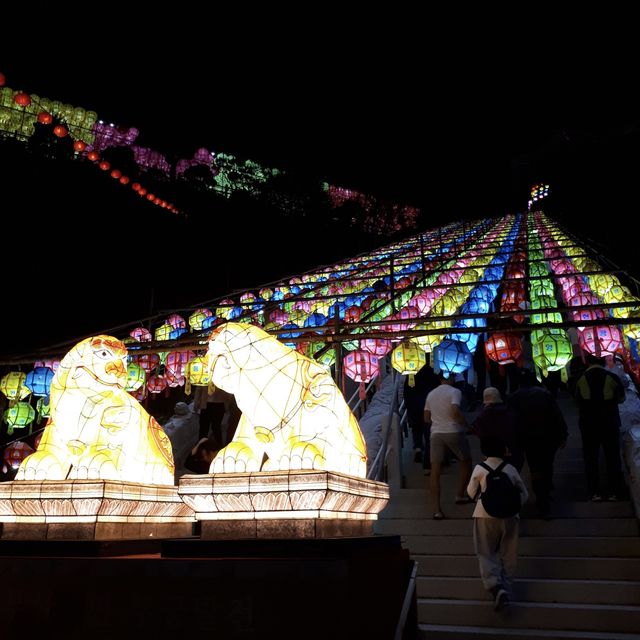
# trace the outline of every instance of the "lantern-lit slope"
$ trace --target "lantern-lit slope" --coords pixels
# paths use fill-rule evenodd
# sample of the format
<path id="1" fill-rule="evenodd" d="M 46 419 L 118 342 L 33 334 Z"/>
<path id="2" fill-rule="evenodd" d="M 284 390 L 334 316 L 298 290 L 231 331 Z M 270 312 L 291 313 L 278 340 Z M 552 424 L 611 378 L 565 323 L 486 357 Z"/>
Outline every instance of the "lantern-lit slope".
<path id="1" fill-rule="evenodd" d="M 74 159 L 95 164 L 103 172 L 148 202 L 175 214 L 182 213 L 175 205 L 152 191 L 156 187 L 167 192 L 170 181 L 195 189 L 214 192 L 225 198 L 241 193 L 266 200 L 288 217 L 308 210 L 310 197 L 327 207 L 340 210 L 345 204 L 355 206 L 360 214 L 345 221 L 351 226 L 356 226 L 366 232 L 383 235 L 416 228 L 419 212 L 416 207 L 384 201 L 371 195 L 317 181 L 313 190 L 302 194 L 297 190 L 283 190 L 282 176 L 283 171 L 225 153 L 199 148 L 191 158 L 178 158 L 141 145 L 138 139 L 140 132 L 137 128 L 121 126 L 99 120 L 96 112 L 14 89 L 0 83 L 0 134 L 25 143 L 35 136 L 37 128 L 48 131 L 50 137 L 61 138 L 69 137 L 73 140 L 72 151 Z M 105 157 L 112 149 L 129 151 L 133 159 L 134 177 L 124 174 L 121 167 L 113 166 Z M 171 185 L 171 193 L 175 192 L 175 185 Z M 151 188 L 151 175 L 155 186 Z"/>
<path id="2" fill-rule="evenodd" d="M 129 385 L 138 400 L 179 385 L 206 385 L 202 360 L 211 331 L 226 322 L 257 326 L 298 352 L 331 369 L 340 385 L 345 375 L 362 384 L 377 376 L 380 360 L 391 352 L 395 368 L 408 376 L 418 371 L 430 353 L 431 365 L 449 375 L 464 374 L 471 383 L 479 349 L 485 359 L 500 366 L 535 366 L 540 378 L 558 370 L 564 377 L 570 358 L 586 352 L 604 356 L 621 355 L 632 374 L 638 371 L 636 338 L 640 337 L 640 302 L 614 272 L 604 270 L 595 255 L 539 211 L 527 214 L 481 221 L 453 223 L 339 263 L 231 295 L 168 316 L 151 318 L 146 327 L 132 326 L 125 337 L 131 361 L 144 371 L 131 369 Z M 15 371 L 0 386 L 12 403 L 24 402 L 30 392 Z M 29 418 L 27 409 L 13 408 L 16 429 Z M 37 366 L 55 366 L 55 352 L 40 356 Z"/>

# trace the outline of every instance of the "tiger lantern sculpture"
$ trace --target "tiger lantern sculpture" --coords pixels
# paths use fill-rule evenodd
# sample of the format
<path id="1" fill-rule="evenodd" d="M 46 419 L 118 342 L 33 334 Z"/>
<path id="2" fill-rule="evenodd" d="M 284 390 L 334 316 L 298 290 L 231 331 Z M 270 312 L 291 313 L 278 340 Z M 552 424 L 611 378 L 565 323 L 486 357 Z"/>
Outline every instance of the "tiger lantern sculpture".
<path id="1" fill-rule="evenodd" d="M 322 366 L 283 344 L 255 325 L 227 323 L 214 330 L 209 340 L 208 358 L 212 384 L 234 395 L 242 415 L 232 441 L 217 453 L 209 468 L 211 473 L 310 469 L 334 471 L 365 478 L 367 457 L 365 443 L 357 421 L 331 377 Z"/>
<path id="2" fill-rule="evenodd" d="M 101 335 L 83 340 L 70 350 L 62 360 L 51 384 L 51 414 L 36 452 L 30 455 L 21 463 L 16 480 L 104 479 L 166 485 L 174 485 L 174 465 L 171 443 L 161 427 L 125 389 L 127 381 L 126 348 L 122 342 L 110 336 Z"/>

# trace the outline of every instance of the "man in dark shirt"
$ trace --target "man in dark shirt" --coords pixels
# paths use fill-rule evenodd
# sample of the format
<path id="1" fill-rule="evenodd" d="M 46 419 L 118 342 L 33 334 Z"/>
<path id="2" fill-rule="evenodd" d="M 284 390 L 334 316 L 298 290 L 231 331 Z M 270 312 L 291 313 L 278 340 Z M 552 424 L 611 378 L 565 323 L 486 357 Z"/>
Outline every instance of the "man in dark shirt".
<path id="1" fill-rule="evenodd" d="M 404 382 L 403 396 L 406 409 L 408 422 L 412 433 L 416 462 L 422 462 L 425 475 L 429 474 L 431 466 L 430 461 L 430 437 L 429 426 L 424 421 L 424 407 L 426 398 L 429 392 L 439 386 L 440 380 L 429 364 L 425 364 L 414 377 L 414 387 L 410 386 L 408 375 Z"/>
<path id="2" fill-rule="evenodd" d="M 624 401 L 625 397 L 624 387 L 617 375 L 602 366 L 602 360 L 590 354 L 586 357 L 587 369 L 577 381 L 575 389 L 575 395 L 579 408 L 579 426 L 581 431 L 587 486 L 592 501 L 602 500 L 598 470 L 599 447 L 603 448 L 607 472 L 607 491 L 609 500 L 616 500 L 624 491 L 625 486 L 621 468 L 620 453 L 620 419 L 618 404 Z"/>
<path id="3" fill-rule="evenodd" d="M 521 373 L 520 387 L 508 400 L 509 406 L 513 408 L 516 414 L 516 425 L 517 439 L 529 465 L 532 487 L 536 497 L 536 503 L 540 517 L 548 520 L 551 516 L 551 491 L 553 487 L 553 467 L 556 451 L 566 445 L 568 429 L 561 411 L 555 399 L 547 389 L 537 385 L 534 373 L 524 368 Z"/>

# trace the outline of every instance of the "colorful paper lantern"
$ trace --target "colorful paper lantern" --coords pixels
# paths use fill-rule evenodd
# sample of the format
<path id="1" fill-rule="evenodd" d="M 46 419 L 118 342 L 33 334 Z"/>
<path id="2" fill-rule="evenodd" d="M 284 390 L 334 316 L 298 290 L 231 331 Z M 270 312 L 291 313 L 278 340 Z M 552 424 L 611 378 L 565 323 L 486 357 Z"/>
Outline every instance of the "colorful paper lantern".
<path id="1" fill-rule="evenodd" d="M 213 313 L 209 309 L 203 308 L 199 308 L 190 315 L 188 321 L 190 327 L 192 331 L 199 331 L 203 329 L 203 324 L 206 319 L 212 317 Z"/>
<path id="2" fill-rule="evenodd" d="M 12 371 L 7 374 L 0 379 L 0 391 L 11 401 L 21 400 L 29 396 L 31 392 L 29 388 L 25 386 L 26 378 L 26 374 L 22 372 Z"/>
<path id="3" fill-rule="evenodd" d="M 174 329 L 170 324 L 166 323 L 156 329 L 154 333 L 154 337 L 156 341 L 164 341 L 170 339 L 171 333 Z"/>
<path id="4" fill-rule="evenodd" d="M 423 349 L 418 345 L 413 342 L 405 341 L 396 347 L 391 354 L 391 362 L 394 369 L 403 375 L 409 375 L 409 385 L 414 387 L 415 383 L 414 375 L 426 364 L 426 355 Z"/>
<path id="5" fill-rule="evenodd" d="M 571 342 L 563 329 L 553 333 L 548 330 L 541 329 L 538 333 L 536 342 L 532 340 L 532 357 L 535 364 L 542 372 L 545 377 L 549 371 L 564 370 L 567 365 L 573 356 L 573 351 Z"/>
<path id="6" fill-rule="evenodd" d="M 12 469 L 17 470 L 24 459 L 35 451 L 26 443 L 19 440 L 8 445 L 5 449 L 3 455 L 4 464 Z"/>
<path id="7" fill-rule="evenodd" d="M 127 382 L 125 388 L 126 391 L 131 392 L 135 391 L 145 384 L 146 380 L 146 373 L 143 367 L 138 364 L 132 362 L 127 365 Z"/>
<path id="8" fill-rule="evenodd" d="M 37 367 L 26 375 L 25 386 L 32 391 L 33 395 L 39 397 L 46 397 L 49 395 L 51 383 L 55 373 L 48 367 Z"/>
<path id="9" fill-rule="evenodd" d="M 579 340 L 580 346 L 586 351 L 598 357 L 611 356 L 622 347 L 622 336 L 619 330 L 616 326 L 590 326 L 592 327 L 578 328 Z"/>
<path id="10" fill-rule="evenodd" d="M 36 416 L 34 408 L 27 402 L 17 402 L 16 404 L 6 409 L 3 415 L 3 419 L 8 426 L 7 433 L 9 435 L 13 434 L 14 428 L 23 428 L 31 424 L 34 420 Z"/>
<path id="11" fill-rule="evenodd" d="M 210 379 L 210 373 L 206 356 L 200 356 L 194 358 L 187 363 L 185 369 L 186 384 L 185 385 L 185 391 L 188 396 L 191 392 L 191 385 L 198 386 L 208 386 Z"/>
<path id="12" fill-rule="evenodd" d="M 343 360 L 343 364 L 344 370 L 348 377 L 355 381 L 360 383 L 359 388 L 359 394 L 361 399 L 365 399 L 365 384 L 371 381 L 379 372 L 379 362 L 377 356 L 373 355 L 369 352 L 364 350 L 355 350 L 346 355 Z"/>
<path id="13" fill-rule="evenodd" d="M 442 371 L 446 377 L 463 372 L 472 367 L 473 362 L 472 355 L 465 344 L 458 341 L 446 338 L 433 350 L 434 366 L 434 371 L 438 372 Z"/>

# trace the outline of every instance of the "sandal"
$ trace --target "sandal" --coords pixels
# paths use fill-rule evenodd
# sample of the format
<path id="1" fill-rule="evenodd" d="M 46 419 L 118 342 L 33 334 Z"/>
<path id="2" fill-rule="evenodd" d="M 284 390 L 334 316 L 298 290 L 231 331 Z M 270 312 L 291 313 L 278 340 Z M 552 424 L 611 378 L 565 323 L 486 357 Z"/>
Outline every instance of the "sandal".
<path id="1" fill-rule="evenodd" d="M 445 519 L 445 516 L 442 511 L 438 511 L 433 514 L 433 519 L 436 520 L 441 520 Z"/>

